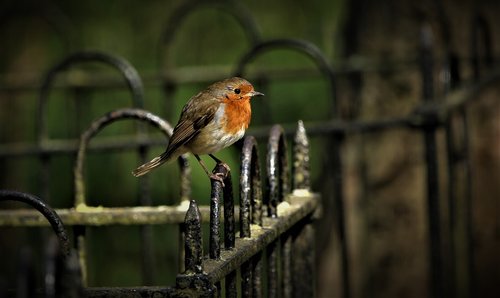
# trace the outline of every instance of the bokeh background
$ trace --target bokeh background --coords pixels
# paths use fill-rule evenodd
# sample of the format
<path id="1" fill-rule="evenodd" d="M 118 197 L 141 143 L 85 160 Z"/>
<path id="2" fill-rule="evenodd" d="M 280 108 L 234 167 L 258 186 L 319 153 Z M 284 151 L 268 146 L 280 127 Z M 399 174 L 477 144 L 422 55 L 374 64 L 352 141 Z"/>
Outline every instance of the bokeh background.
<path id="1" fill-rule="evenodd" d="M 336 99 L 339 105 L 339 118 L 348 121 L 373 120 L 407 116 L 422 100 L 422 84 L 418 61 L 420 24 L 426 19 L 434 33 L 436 98 L 441 98 L 445 92 L 440 71 L 448 44 L 459 57 L 462 82 L 470 80 L 473 76 L 469 61 L 472 18 L 479 14 L 490 23 L 493 58 L 500 54 L 500 4 L 496 1 L 369 1 L 365 0 L 305 1 L 217 1 L 218 5 L 201 5 L 176 25 L 173 34 L 165 34 L 165 28 L 187 1 L 25 1 L 2 1 L 0 7 L 0 153 L 8 147 L 36 144 L 37 101 L 41 83 L 48 70 L 68 55 L 77 51 L 97 50 L 123 57 L 136 68 L 144 83 L 144 108 L 175 124 L 183 104 L 193 95 L 214 81 L 233 75 L 238 61 L 256 40 L 226 9 L 234 5 L 255 24 L 260 39 L 290 38 L 306 40 L 318 47 L 337 73 Z M 425 192 L 425 167 L 421 132 L 404 129 L 392 129 L 371 134 L 349 134 L 344 140 L 341 154 L 344 167 L 343 179 L 350 267 L 350 288 L 353 297 L 424 297 L 428 295 L 428 243 Z M 497 88 L 489 88 L 468 109 L 473 171 L 474 267 L 477 297 L 486 297 L 498 291 L 500 279 L 500 108 Z M 278 123 L 292 128 L 298 119 L 304 120 L 307 127 L 330 119 L 331 97 L 327 80 L 309 59 L 292 51 L 279 50 L 261 56 L 249 65 L 247 78 L 258 85 L 264 79 L 266 97 L 254 99 L 252 129 Z M 57 76 L 48 104 L 47 127 L 49 138 L 74 140 L 95 119 L 114 109 L 132 106 L 132 99 L 120 75 L 110 67 L 85 62 Z M 89 244 L 89 284 L 93 286 L 135 286 L 143 284 L 141 276 L 139 228 L 110 227 L 92 229 Z M 136 151 L 88 153 L 86 172 L 88 205 L 94 206 L 137 206 L 139 192 L 138 182 L 129 172 L 140 163 Z M 332 209 L 323 208 L 317 227 L 317 293 L 319 297 L 342 297 L 339 245 Z M 41 167 L 36 155 L 0 156 L 0 189 L 14 189 L 41 195 L 40 175 Z M 174 284 L 176 270 L 176 228 L 156 225 L 153 229 L 156 266 L 152 283 L 157 285 Z M 40 229 L 0 228 L 0 276 L 15 276 L 18 249 L 27 244 L 41 247 Z M 49 199 L 54 208 L 70 208 L 73 203 L 73 154 L 58 154 L 51 159 Z M 170 164 L 150 174 L 152 205 L 175 204 L 179 201 L 178 172 L 176 164 Z M 324 178 L 326 156 L 331 153 L 325 136 L 312 136 L 311 162 L 313 190 L 321 193 L 325 200 L 331 197 L 331 185 Z M 190 157 L 193 170 L 192 196 L 201 204 L 209 202 L 209 181 L 194 159 Z M 122 122 L 107 128 L 95 139 L 129 135 L 137 129 L 133 123 Z M 458 261 L 458 297 L 466 297 L 469 281 L 464 262 Z M 230 147 L 217 155 L 235 170 L 239 168 L 238 149 Z M 441 196 L 446 197 L 446 171 L 442 170 Z M 438 150 L 444 150 L 445 135 L 438 130 Z M 149 153 L 150 158 L 162 152 L 163 146 L 154 146 Z M 22 204 L 2 204 L 1 208 L 19 208 Z M 459 260 L 467 257 L 466 249 L 458 252 Z M 442 155 L 439 163 L 442 169 L 447 165 Z M 159 137 L 152 129 L 148 135 Z M 40 258 L 42 249 L 35 251 Z"/>

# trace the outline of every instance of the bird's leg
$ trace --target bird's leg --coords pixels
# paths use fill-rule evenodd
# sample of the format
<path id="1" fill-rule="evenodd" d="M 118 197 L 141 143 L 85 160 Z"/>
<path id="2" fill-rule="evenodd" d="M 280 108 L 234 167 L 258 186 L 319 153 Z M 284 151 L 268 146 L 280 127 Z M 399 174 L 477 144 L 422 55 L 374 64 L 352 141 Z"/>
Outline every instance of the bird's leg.
<path id="1" fill-rule="evenodd" d="M 225 185 L 223 181 L 223 174 L 221 173 L 213 174 L 215 173 L 210 173 L 202 160 L 197 154 L 193 154 L 198 161 L 209 178 L 221 182 L 222 186 L 225 187 Z M 223 164 L 222 162 L 221 164 Z"/>
<path id="2" fill-rule="evenodd" d="M 212 154 L 209 154 L 209 155 L 216 163 L 222 165 L 229 173 L 231 169 L 230 168 L 226 163 L 216 157 Z"/>

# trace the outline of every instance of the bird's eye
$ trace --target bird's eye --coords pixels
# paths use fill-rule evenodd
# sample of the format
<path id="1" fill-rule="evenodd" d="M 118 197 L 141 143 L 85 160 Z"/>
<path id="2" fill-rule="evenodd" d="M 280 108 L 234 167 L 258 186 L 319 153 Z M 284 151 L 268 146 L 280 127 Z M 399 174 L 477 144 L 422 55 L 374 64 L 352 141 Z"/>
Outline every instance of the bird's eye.
<path id="1" fill-rule="evenodd" d="M 240 94 L 241 90 L 239 89 L 234 89 L 234 93 L 236 94 Z"/>

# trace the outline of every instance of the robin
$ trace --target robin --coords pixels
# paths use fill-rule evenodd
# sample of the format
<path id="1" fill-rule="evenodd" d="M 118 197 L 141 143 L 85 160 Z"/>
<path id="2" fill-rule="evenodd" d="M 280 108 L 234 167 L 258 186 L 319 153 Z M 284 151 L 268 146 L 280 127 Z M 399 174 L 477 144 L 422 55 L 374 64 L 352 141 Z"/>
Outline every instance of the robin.
<path id="1" fill-rule="evenodd" d="M 227 165 L 212 154 L 231 145 L 242 138 L 250 122 L 251 116 L 251 110 L 250 99 L 254 96 L 265 95 L 254 90 L 253 86 L 245 79 L 237 77 L 233 77 L 213 84 L 203 91 L 192 97 L 183 108 L 178 122 L 174 129 L 167 148 L 161 155 L 138 167 L 131 173 L 138 178 L 164 163 L 175 159 L 184 153 L 191 152 L 197 159 L 209 178 L 217 180 L 223 183 L 221 175 L 211 174 L 198 155 L 207 154 L 217 163 L 221 164 L 229 170 Z"/>

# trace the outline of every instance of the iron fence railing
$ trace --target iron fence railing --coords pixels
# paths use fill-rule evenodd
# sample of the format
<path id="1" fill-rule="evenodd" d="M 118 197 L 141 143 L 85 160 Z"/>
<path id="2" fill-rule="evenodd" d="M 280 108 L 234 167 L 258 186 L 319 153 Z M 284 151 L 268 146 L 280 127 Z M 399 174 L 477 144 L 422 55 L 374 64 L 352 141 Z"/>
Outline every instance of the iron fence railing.
<path id="1" fill-rule="evenodd" d="M 2 191 L 1 198 L 11 198 L 36 205 L 42 212 L 19 210 L 0 211 L 0 226 L 41 226 L 61 219 L 66 226 L 127 225 L 144 225 L 143 242 L 145 247 L 150 247 L 152 241 L 148 224 L 179 224 L 181 252 L 181 273 L 173 287 L 109 288 L 85 288 L 84 229 L 74 229 L 75 236 L 80 239 L 78 270 L 74 269 L 76 256 L 65 258 L 67 275 L 73 280 L 72 296 L 84 293 L 96 296 L 114 295 L 181 296 L 195 292 L 213 295 L 222 291 L 220 283 L 225 278 L 225 293 L 230 297 L 235 295 L 235 271 L 240 270 L 242 284 L 238 292 L 248 296 L 259 296 L 265 284 L 269 297 L 279 293 L 284 296 L 308 297 L 314 294 L 312 274 L 287 274 L 291 272 L 313 272 L 314 254 L 312 244 L 314 233 L 311 222 L 312 213 L 318 204 L 316 196 L 306 191 L 309 187 L 308 147 L 303 126 L 299 125 L 295 142 L 291 194 L 285 155 L 285 137 L 297 132 L 291 125 L 252 128 L 242 145 L 241 187 L 239 212 L 232 212 L 232 190 L 213 181 L 211 206 L 197 206 L 190 196 L 190 171 L 185 157 L 179 160 L 181 171 L 181 205 L 150 207 L 149 182 L 141 179 L 141 207 L 107 208 L 93 208 L 86 205 L 82 170 L 86 151 L 137 150 L 144 160 L 149 146 L 167 144 L 167 139 L 146 137 L 142 125 L 133 136 L 108 138 L 89 143 L 90 139 L 104 127 L 118 120 L 129 118 L 155 126 L 168 137 L 171 132 L 169 124 L 157 116 L 143 110 L 142 82 L 134 68 L 126 61 L 118 57 L 98 52 L 81 52 L 68 57 L 49 71 L 40 87 L 30 83 L 25 86 L 0 86 L 1 91 L 40 88 L 36 144 L 0 144 L 0 158 L 38 155 L 42 164 L 42 198 L 49 200 L 48 181 L 50 176 L 47 171 L 51 157 L 60 154 L 78 154 L 75 170 L 75 204 L 73 209 L 56 209 L 55 214 L 38 198 L 24 194 Z M 198 76 L 189 76 L 167 68 L 167 53 L 178 26 L 187 15 L 201 6 L 219 7 L 234 15 L 250 41 L 250 48 L 235 64 L 234 73 L 243 74 L 247 64 L 260 54 L 278 49 L 288 49 L 300 52 L 313 60 L 327 81 L 331 106 L 328 121 L 306 123 L 308 134 L 312 137 L 323 137 L 326 141 L 324 176 L 330 192 L 322 194 L 325 224 L 334 228 L 340 242 L 343 297 L 350 297 L 350 266 L 342 182 L 344 166 L 340 148 L 348 135 L 366 134 L 400 128 L 422 132 L 426 177 L 427 216 L 429 241 L 430 291 L 433 297 L 456 296 L 456 239 L 458 183 L 464 183 L 466 240 L 467 264 L 469 284 L 468 291 L 472 294 L 475 288 L 475 270 L 472 207 L 472 170 L 467 108 L 469 103 L 479 98 L 480 93 L 500 81 L 500 70 L 496 68 L 480 76 L 482 68 L 493 66 L 491 29 L 484 18 L 476 16 L 471 23 L 469 57 L 460 59 L 451 47 L 451 34 L 443 12 L 439 16 L 445 48 L 444 58 L 436 58 L 435 34 L 425 19 L 421 27 L 419 57 L 400 64 L 419 66 L 422 84 L 422 102 L 409 115 L 373 121 L 344 120 L 340 118 L 336 92 L 336 76 L 374 70 L 371 66 L 359 68 L 350 64 L 336 70 L 317 47 L 307 41 L 284 39 L 262 41 L 259 30 L 248 11 L 235 2 L 221 4 L 216 1 L 200 4 L 196 1 L 187 1 L 166 24 L 159 46 L 160 78 L 155 72 L 147 81 L 162 85 L 168 99 L 180 82 L 214 80 L 216 75 L 230 73 L 232 66 L 219 68 L 214 72 L 197 71 Z M 111 65 L 122 73 L 132 94 L 134 108 L 116 110 L 93 123 L 80 140 L 49 140 L 45 125 L 45 104 L 54 76 L 74 63 L 90 61 Z M 304 77 L 318 74 L 310 69 L 279 70 L 248 73 L 264 90 L 273 76 Z M 256 143 L 267 136 L 271 130 L 268 150 L 266 192 L 262 193 Z M 448 230 L 443 228 L 439 176 L 442 171 L 447 171 Z M 201 251 L 200 222 L 210 220 L 210 246 L 208 258 Z M 104 80 L 82 76 L 81 86 L 118 87 L 122 82 L 115 79 Z M 151 248 L 145 248 L 143 255 L 143 272 L 145 284 L 149 283 L 153 260 L 149 259 Z M 224 249 L 220 249 L 220 196 L 224 201 Z M 469 62 L 474 78 L 469 82 L 460 77 L 459 68 L 465 62 Z M 446 133 L 445 153 L 437 151 L 436 136 L 438 130 Z M 435 74 L 437 68 L 441 73 L 444 95 L 436 97 Z M 60 241 L 62 255 L 72 255 L 60 234 L 66 234 L 60 227 L 55 229 Z M 446 169 L 441 168 L 437 158 L 442 155 L 446 157 Z M 235 237 L 235 219 L 240 220 L 240 237 Z M 47 293 L 55 293 L 55 285 L 46 285 Z M 456 174 L 461 171 L 465 174 L 465 181 L 461 181 Z M 54 22 L 57 32 L 57 24 L 67 21 L 57 13 L 61 21 Z M 0 21 L 5 22 L 10 15 L 1 15 Z M 451 243 L 444 252 L 444 241 Z M 269 113 L 262 118 L 271 119 Z M 264 258 L 267 264 L 263 273 Z"/>
<path id="2" fill-rule="evenodd" d="M 311 279 L 304 281 L 297 278 L 305 270 L 314 271 L 314 247 L 312 223 L 314 213 L 319 205 L 319 197 L 309 191 L 309 155 L 308 142 L 302 122 L 299 123 L 293 146 L 293 168 L 291 173 L 286 163 L 287 155 L 285 136 L 280 126 L 273 126 L 268 145 L 266 183 L 266 195 L 263 195 L 256 139 L 250 136 L 245 139 L 242 151 L 240 181 L 239 235 L 236 231 L 236 218 L 230 171 L 221 165 L 216 166 L 215 171 L 224 175 L 224 188 L 220 181 L 212 181 L 211 206 L 200 209 L 192 198 L 186 211 L 183 201 L 177 206 L 169 206 L 118 208 L 92 208 L 85 205 L 84 186 L 81 173 L 85 147 L 90 137 L 105 125 L 121 118 L 135 118 L 153 123 L 169 134 L 172 130 L 163 120 L 142 110 L 126 109 L 111 113 L 95 122 L 88 131 L 83 134 L 75 169 L 75 180 L 76 186 L 75 208 L 54 210 L 40 199 L 28 194 L 12 191 L 0 191 L 0 200 L 15 200 L 30 204 L 35 210 L 23 209 L 0 211 L 0 225 L 14 227 L 51 225 L 59 240 L 60 259 L 55 260 L 54 253 L 47 257 L 43 291 L 47 297 L 182 297 L 190 296 L 217 297 L 224 291 L 227 297 L 235 297 L 240 293 L 246 297 L 261 297 L 266 289 L 268 296 L 283 295 L 290 298 L 293 292 L 299 295 L 314 296 L 314 283 Z M 148 225 L 165 223 L 180 225 L 183 236 L 183 247 L 180 256 L 184 263 L 182 272 L 178 275 L 175 286 L 165 287 L 158 286 L 129 288 L 95 288 L 86 286 L 85 232 L 81 229 L 74 229 L 73 236 L 76 240 L 76 249 L 70 249 L 69 238 L 65 226 Z M 201 223 L 209 220 L 209 254 L 204 256 Z M 241 286 L 237 287 L 237 270 L 241 271 Z M 289 177 L 292 177 L 293 191 L 290 192 Z M 267 252 L 267 262 L 265 267 L 262 259 Z M 28 284 L 29 289 L 35 289 L 36 285 Z M 221 222 L 223 222 L 223 236 L 221 236 Z M 72 280 L 69 285 L 61 280 Z M 56 269 L 55 261 L 62 264 Z M 226 289 L 220 288 L 223 281 Z M 264 275 L 264 267 L 269 271 Z M 182 180 L 187 181 L 184 173 Z"/>

